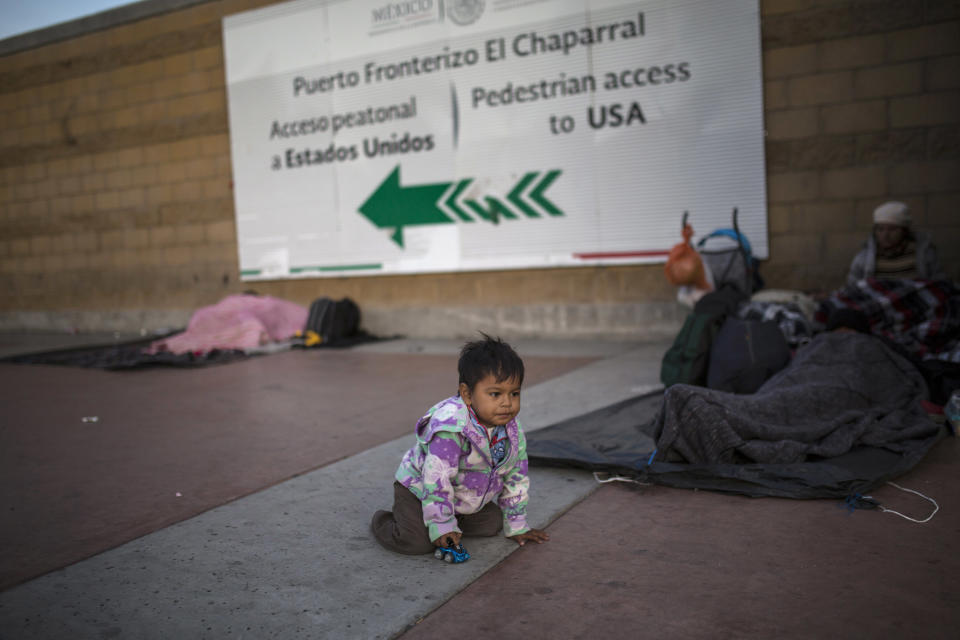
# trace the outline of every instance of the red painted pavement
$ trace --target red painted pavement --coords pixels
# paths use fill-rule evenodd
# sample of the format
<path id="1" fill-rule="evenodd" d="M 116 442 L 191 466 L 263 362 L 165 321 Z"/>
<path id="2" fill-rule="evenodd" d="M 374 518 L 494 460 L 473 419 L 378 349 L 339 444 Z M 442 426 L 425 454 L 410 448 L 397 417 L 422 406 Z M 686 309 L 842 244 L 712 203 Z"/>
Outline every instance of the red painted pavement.
<path id="1" fill-rule="evenodd" d="M 636 638 L 679 639 L 767 638 L 788 639 L 831 638 L 956 638 L 960 632 L 960 556 L 955 549 L 960 529 L 960 484 L 955 473 L 960 444 L 952 437 L 938 444 L 918 467 L 895 482 L 936 499 L 941 510 L 926 524 L 916 524 L 881 511 L 849 511 L 838 501 L 752 498 L 701 491 L 620 485 L 603 486 L 548 527 L 551 542 L 521 548 L 404 634 L 404 640 L 441 639 L 456 635 L 504 640 Z M 932 503 L 885 485 L 872 493 L 887 507 L 922 520 L 934 509 Z"/>

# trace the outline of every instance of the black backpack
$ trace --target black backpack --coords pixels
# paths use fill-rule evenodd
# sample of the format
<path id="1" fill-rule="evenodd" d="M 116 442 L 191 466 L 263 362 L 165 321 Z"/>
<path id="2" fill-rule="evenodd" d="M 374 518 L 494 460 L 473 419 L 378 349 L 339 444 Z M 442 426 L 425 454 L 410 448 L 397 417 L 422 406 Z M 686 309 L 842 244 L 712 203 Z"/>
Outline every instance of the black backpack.
<path id="1" fill-rule="evenodd" d="M 756 392 L 772 375 L 785 367 L 791 359 L 790 348 L 777 323 L 772 321 L 745 320 L 734 316 L 728 316 L 714 339 L 710 351 L 706 384 L 708 388 L 735 393 L 748 394 Z"/>
<path id="2" fill-rule="evenodd" d="M 737 308 L 746 298 L 741 291 L 731 286 L 727 286 L 703 296 L 696 304 L 692 313 L 688 314 L 683 326 L 663 358 L 661 365 L 660 380 L 667 387 L 677 383 L 704 386 L 706 382 L 712 345 L 714 340 L 727 317 L 736 313 Z"/>
<path id="3" fill-rule="evenodd" d="M 334 344 L 355 336 L 358 332 L 360 323 L 360 313 L 358 305 L 349 298 L 334 300 L 328 297 L 320 297 L 311 303 L 304 333 L 313 332 L 318 335 L 322 344 L 327 345 Z"/>

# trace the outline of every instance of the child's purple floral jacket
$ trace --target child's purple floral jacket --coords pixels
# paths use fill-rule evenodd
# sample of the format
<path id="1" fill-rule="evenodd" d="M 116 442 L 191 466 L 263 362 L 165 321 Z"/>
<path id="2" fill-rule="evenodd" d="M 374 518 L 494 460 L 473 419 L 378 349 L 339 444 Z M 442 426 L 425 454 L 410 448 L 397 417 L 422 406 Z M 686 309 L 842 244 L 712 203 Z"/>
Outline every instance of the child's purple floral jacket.
<path id="1" fill-rule="evenodd" d="M 498 467 L 493 468 L 487 435 L 471 421 L 467 407 L 458 395 L 437 403 L 416 424 L 417 443 L 405 454 L 395 476 L 397 481 L 412 491 L 422 503 L 425 522 L 431 541 L 453 531 L 460 532 L 455 515 L 475 513 L 495 498 L 503 513 L 505 536 L 512 536 L 528 531 L 526 517 L 529 483 L 525 437 L 517 420 L 512 420 L 505 426 L 509 444 L 507 455 Z"/>

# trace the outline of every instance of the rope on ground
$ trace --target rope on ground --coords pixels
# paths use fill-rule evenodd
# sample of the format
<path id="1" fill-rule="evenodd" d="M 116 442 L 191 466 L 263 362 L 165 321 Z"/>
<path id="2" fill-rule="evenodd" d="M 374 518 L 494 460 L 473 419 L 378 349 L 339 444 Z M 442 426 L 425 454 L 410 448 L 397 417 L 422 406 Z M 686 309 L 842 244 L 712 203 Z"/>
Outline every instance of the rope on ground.
<path id="1" fill-rule="evenodd" d="M 607 478 L 602 480 L 600 476 L 601 472 L 594 471 L 593 475 L 596 481 L 601 484 L 613 482 L 626 482 L 644 486 L 649 486 L 653 483 L 641 482 L 632 478 L 621 476 L 607 474 Z"/>
<path id="2" fill-rule="evenodd" d="M 915 494 L 931 502 L 934 506 L 934 510 L 925 518 L 920 520 L 910 517 L 892 509 L 888 509 L 879 504 L 879 508 L 882 512 L 891 513 L 913 522 L 916 523 L 925 523 L 931 520 L 938 511 L 939 510 L 939 506 L 935 500 L 917 491 L 903 487 L 893 482 L 888 481 L 887 484 L 894 486 L 894 487 L 903 491 Z M 866 498 L 870 498 L 870 496 L 865 496 Z"/>

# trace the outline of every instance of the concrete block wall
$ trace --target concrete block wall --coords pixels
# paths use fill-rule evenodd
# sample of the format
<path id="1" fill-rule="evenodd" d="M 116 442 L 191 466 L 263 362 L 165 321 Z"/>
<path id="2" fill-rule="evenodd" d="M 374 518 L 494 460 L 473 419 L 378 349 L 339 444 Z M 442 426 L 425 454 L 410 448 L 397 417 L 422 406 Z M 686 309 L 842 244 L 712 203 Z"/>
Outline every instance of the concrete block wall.
<path id="1" fill-rule="evenodd" d="M 810 290 L 829 290 L 841 284 L 851 259 L 870 232 L 872 209 L 886 200 L 900 200 L 910 204 L 917 227 L 932 233 L 947 271 L 956 280 L 960 280 L 960 6 L 951 1 L 916 2 L 813 0 L 767 0 L 761 3 L 771 260 L 762 268 L 769 285 Z"/>
<path id="2" fill-rule="evenodd" d="M 93 329 L 99 323 L 116 324 L 117 312 L 190 308 L 216 299 L 237 286 L 236 252 L 220 22 L 224 7 L 219 3 L 206 3 L 5 55 L 0 60 L 0 277 L 0 308 L 8 314 L 30 312 L 31 323 L 42 323 L 43 312 L 50 312 L 51 328 L 58 327 L 57 313 L 72 315 L 59 323 Z M 88 312 L 88 320 L 78 321 L 77 312 Z M 239 11 L 250 4 L 234 3 Z"/>
<path id="3" fill-rule="evenodd" d="M 186 323 L 191 310 L 247 288 L 306 304 L 319 295 L 351 296 L 361 305 L 366 325 L 376 332 L 418 335 L 465 335 L 477 327 L 512 335 L 664 335 L 676 330 L 684 315 L 658 265 L 320 279 L 243 283 L 238 280 L 221 31 L 221 17 L 272 3 L 268 0 L 157 0 L 136 5 L 137 14 L 118 10 L 71 37 L 37 35 L 28 46 L 0 54 L 0 282 L 0 328 L 138 329 Z M 898 198 L 911 204 L 919 226 L 933 231 L 951 275 L 960 280 L 960 157 L 960 9 L 954 1 L 765 0 L 761 1 L 771 257 L 762 267 L 769 287 L 826 290 L 840 285 L 851 257 L 870 229 L 870 210 L 885 199 Z"/>

